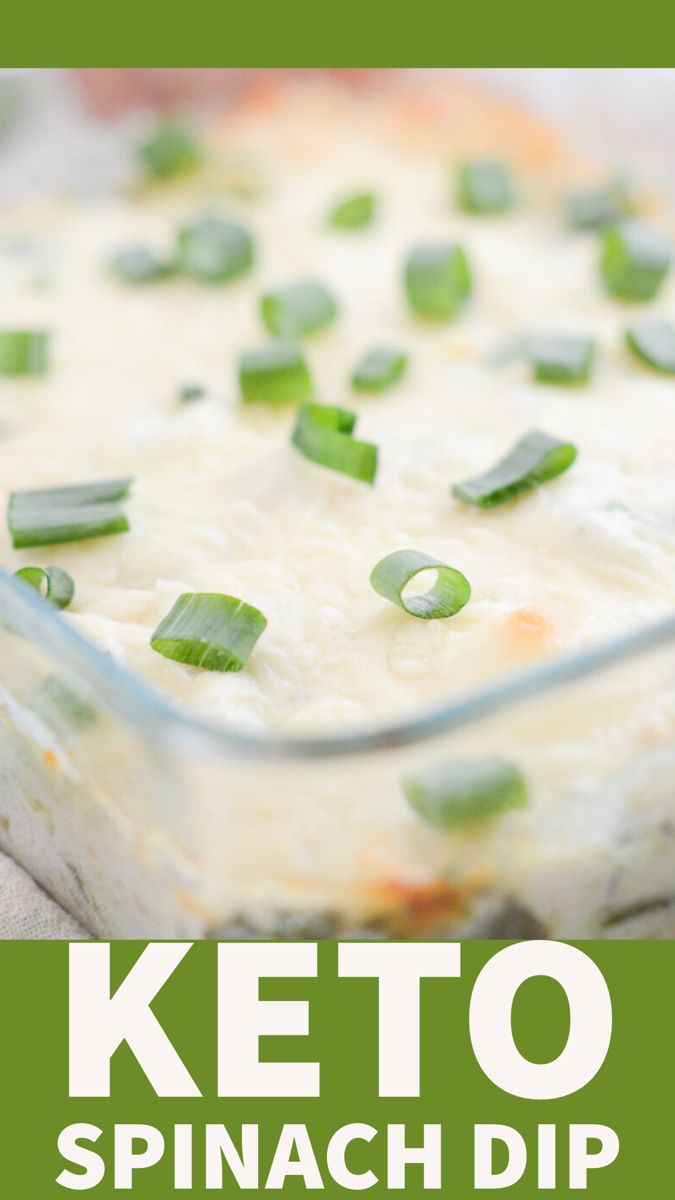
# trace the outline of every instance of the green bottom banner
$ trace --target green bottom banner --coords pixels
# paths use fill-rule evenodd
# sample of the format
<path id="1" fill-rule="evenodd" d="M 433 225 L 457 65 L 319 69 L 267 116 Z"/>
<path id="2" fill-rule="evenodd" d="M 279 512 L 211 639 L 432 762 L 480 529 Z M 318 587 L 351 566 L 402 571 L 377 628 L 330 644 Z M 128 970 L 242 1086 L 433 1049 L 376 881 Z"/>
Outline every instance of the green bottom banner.
<path id="1" fill-rule="evenodd" d="M 597 1197 L 633 1197 L 646 1186 L 659 1196 L 672 1188 L 675 950 L 674 942 L 481 942 L 447 942 L 1 943 L 2 1087 L 1 1115 L 2 1195 L 46 1199 L 70 1191 L 94 1191 L 103 1198 L 127 1190 L 142 1196 L 282 1191 L 294 1196 L 313 1190 L 336 1196 L 351 1191 L 424 1193 L 437 1190 L 458 1198 L 497 1188 L 520 1197 L 587 1190 Z"/>

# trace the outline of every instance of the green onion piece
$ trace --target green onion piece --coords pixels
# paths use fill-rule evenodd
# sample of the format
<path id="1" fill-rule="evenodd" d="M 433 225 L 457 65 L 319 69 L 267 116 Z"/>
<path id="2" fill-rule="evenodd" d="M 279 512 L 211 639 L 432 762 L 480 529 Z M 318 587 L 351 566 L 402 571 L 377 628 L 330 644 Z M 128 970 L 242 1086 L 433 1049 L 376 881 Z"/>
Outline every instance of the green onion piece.
<path id="1" fill-rule="evenodd" d="M 562 335 L 540 335 L 527 340 L 528 353 L 534 372 L 534 376 L 537 381 L 557 384 L 575 384 L 588 382 L 596 350 L 591 338 Z"/>
<path id="2" fill-rule="evenodd" d="M 405 284 L 409 303 L 414 312 L 424 317 L 436 319 L 450 319 L 457 315 L 468 299 L 472 285 L 468 263 L 464 250 L 456 244 L 419 246 L 410 253 L 405 266 Z"/>
<path id="3" fill-rule="evenodd" d="M 312 403 L 305 403 L 300 406 L 291 439 L 296 448 L 307 458 L 316 463 L 369 484 L 373 483 L 377 471 L 378 451 L 376 445 L 356 440 L 351 436 L 356 422 L 356 415 L 343 408 Z"/>
<path id="4" fill-rule="evenodd" d="M 259 403 L 277 406 L 309 400 L 315 395 L 313 381 L 302 351 L 296 343 L 279 340 L 268 346 L 243 353 L 239 361 L 239 376 L 243 401 L 248 404 Z"/>
<path id="5" fill-rule="evenodd" d="M 79 540 L 127 531 L 130 526 L 120 503 L 128 494 L 132 478 L 121 478 L 77 485 L 10 493 L 7 521 L 14 548 L 20 548 Z"/>
<path id="6" fill-rule="evenodd" d="M 48 369 L 49 349 L 49 335 L 46 331 L 34 330 L 0 330 L 0 376 L 35 376 L 44 374 Z"/>
<path id="7" fill-rule="evenodd" d="M 497 214 L 505 212 L 514 205 L 514 190 L 510 173 L 503 163 L 493 160 L 474 160 L 466 162 L 460 166 L 458 174 L 458 196 L 460 205 L 465 211 L 476 214 Z"/>
<path id="8" fill-rule="evenodd" d="M 425 619 L 446 618 L 452 616 L 465 606 L 471 595 L 470 583 L 461 572 L 421 552 L 414 550 L 402 550 L 390 554 L 377 563 L 370 575 L 370 583 L 374 590 L 412 616 Z M 405 588 L 413 578 L 425 571 L 435 571 L 436 582 L 426 593 L 405 598 Z"/>
<path id="9" fill-rule="evenodd" d="M 374 347 L 366 353 L 356 366 L 352 376 L 352 385 L 356 390 L 364 392 L 380 392 L 389 388 L 401 378 L 407 366 L 408 359 L 405 353 L 393 347 L 383 344 Z"/>
<path id="10" fill-rule="evenodd" d="M 150 176 L 163 180 L 193 170 L 202 164 L 202 154 L 198 140 L 195 134 L 181 122 L 174 119 L 166 121 L 159 125 L 151 136 L 138 147 L 138 158 Z"/>
<path id="11" fill-rule="evenodd" d="M 658 292 L 671 266 L 672 252 L 668 238 L 662 232 L 634 220 L 628 220 L 606 230 L 600 268 L 607 290 L 618 298 L 630 301 L 644 302 L 653 299 Z"/>
<path id="12" fill-rule="evenodd" d="M 453 494 L 462 501 L 483 508 L 495 507 L 510 499 L 558 476 L 571 466 L 577 455 L 576 447 L 571 443 L 561 441 L 541 431 L 532 431 L 519 440 L 510 452 L 488 472 L 480 476 L 466 480 L 452 488 Z"/>
<path id="13" fill-rule="evenodd" d="M 142 245 L 132 245 L 120 249 L 113 256 L 111 260 L 111 268 L 118 277 L 128 283 L 139 284 L 158 281 L 165 278 L 174 272 L 173 262 L 160 258 L 155 252 Z"/>
<path id="14" fill-rule="evenodd" d="M 97 717 L 97 710 L 90 701 L 56 675 L 52 674 L 45 678 L 37 698 L 39 706 L 53 722 L 54 718 L 64 719 L 77 728 L 84 728 L 94 723 Z"/>
<path id="15" fill-rule="evenodd" d="M 320 281 L 312 279 L 304 279 L 266 294 L 261 298 L 261 312 L 264 323 L 271 333 L 276 336 L 294 338 L 316 332 L 334 321 L 338 314 L 338 306 L 333 296 Z"/>
<path id="16" fill-rule="evenodd" d="M 227 672 L 241 670 L 267 624 L 266 619 L 258 609 L 232 596 L 220 594 L 183 593 L 152 635 L 150 646 L 166 658 L 210 670 Z"/>
<path id="17" fill-rule="evenodd" d="M 509 810 L 526 806 L 528 799 L 525 781 L 519 769 L 512 763 L 497 756 L 480 758 L 460 758 L 419 771 L 402 781 L 403 790 L 411 806 L 426 822 L 440 829 L 460 828 L 495 816 Z"/>
<path id="18" fill-rule="evenodd" d="M 58 608 L 62 609 L 67 607 L 73 599 L 75 588 L 73 579 L 64 569 L 54 566 L 45 568 L 28 566 L 15 571 L 15 576 L 33 588 Z"/>
<path id="19" fill-rule="evenodd" d="M 183 227 L 178 234 L 177 265 L 185 274 L 207 283 L 227 282 L 243 274 L 251 268 L 254 258 L 254 249 L 252 237 L 244 227 L 212 215 L 206 215 Z"/>
<path id="20" fill-rule="evenodd" d="M 179 389 L 178 398 L 180 402 L 188 404 L 207 396 L 207 390 L 203 385 L 195 383 L 182 384 Z"/>
<path id="21" fill-rule="evenodd" d="M 675 327 L 667 320 L 655 320 L 631 327 L 625 332 L 626 342 L 636 355 L 659 372 L 675 375 Z"/>
<path id="22" fill-rule="evenodd" d="M 332 209 L 329 215 L 329 223 L 335 227 L 347 230 L 361 229 L 372 224 L 376 214 L 376 199 L 373 193 L 359 193 L 345 198 Z"/>
<path id="23" fill-rule="evenodd" d="M 598 186 L 581 188 L 574 191 L 567 197 L 567 213 L 570 224 L 575 228 L 582 230 L 601 230 L 627 216 L 635 210 L 636 204 L 635 198 L 631 193 L 623 176 L 617 176 Z"/>

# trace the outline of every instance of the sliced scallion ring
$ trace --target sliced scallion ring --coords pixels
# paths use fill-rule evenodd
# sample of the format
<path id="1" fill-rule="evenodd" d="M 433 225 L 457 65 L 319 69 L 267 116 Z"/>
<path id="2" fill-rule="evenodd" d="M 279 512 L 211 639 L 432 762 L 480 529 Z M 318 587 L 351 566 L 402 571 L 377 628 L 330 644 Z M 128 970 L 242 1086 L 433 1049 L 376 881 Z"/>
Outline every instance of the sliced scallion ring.
<path id="1" fill-rule="evenodd" d="M 313 279 L 305 279 L 267 293 L 261 298 L 261 312 L 264 323 L 273 335 L 286 338 L 296 338 L 316 332 L 334 321 L 338 313 L 338 306 L 332 294 L 320 281 Z"/>
<path id="2" fill-rule="evenodd" d="M 468 263 L 464 250 L 456 244 L 433 244 L 419 246 L 410 253 L 405 266 L 405 285 L 409 303 L 414 312 L 423 317 L 433 319 L 450 319 L 455 317 L 467 301 L 472 285 Z"/>
<path id="3" fill-rule="evenodd" d="M 136 284 L 155 282 L 169 276 L 174 270 L 174 264 L 167 259 L 162 258 L 146 246 L 139 244 L 121 248 L 111 257 L 111 267 L 115 274 L 127 283 Z"/>
<path id="4" fill-rule="evenodd" d="M 49 350 L 49 334 L 42 330 L 0 330 L 0 375 L 12 377 L 21 376 L 36 376 L 44 374 L 48 370 Z"/>
<path id="5" fill-rule="evenodd" d="M 467 212 L 483 215 L 503 213 L 512 207 L 514 200 L 514 189 L 510 173 L 504 164 L 495 160 L 482 159 L 468 161 L 461 165 L 458 174 L 458 195 L 460 206 Z"/>
<path id="6" fill-rule="evenodd" d="M 403 550 L 391 553 L 377 563 L 370 575 L 370 582 L 374 590 L 412 616 L 424 619 L 438 619 L 453 616 L 465 606 L 471 595 L 470 583 L 461 572 L 419 551 L 413 550 Z M 432 587 L 424 594 L 406 597 L 405 588 L 420 572 L 435 571 L 436 580 Z"/>
<path id="7" fill-rule="evenodd" d="M 595 345 L 591 338 L 566 335 L 536 335 L 526 340 L 527 351 L 533 368 L 535 379 L 540 382 L 568 385 L 588 382 L 595 354 Z"/>
<path id="8" fill-rule="evenodd" d="M 669 240 L 661 231 L 635 220 L 627 220 L 605 230 L 600 270 L 607 290 L 616 297 L 628 301 L 645 302 L 655 298 L 670 268 L 672 260 L 672 248 Z"/>
<path id="9" fill-rule="evenodd" d="M 245 404 L 261 403 L 273 406 L 279 406 L 311 400 L 314 394 L 313 381 L 303 353 L 297 343 L 278 340 L 267 346 L 243 353 L 239 361 L 239 375 L 242 398 Z"/>
<path id="10" fill-rule="evenodd" d="M 20 548 L 72 541 L 124 532 L 129 529 L 129 524 L 120 502 L 128 496 L 132 478 L 121 478 L 77 485 L 16 492 L 10 494 L 7 520 L 14 548 Z"/>
<path id="11" fill-rule="evenodd" d="M 636 201 L 624 176 L 615 176 L 603 184 L 595 186 L 576 189 L 569 196 L 567 202 L 567 213 L 570 224 L 576 229 L 585 230 L 600 230 L 631 214 L 636 206 Z"/>
<path id="12" fill-rule="evenodd" d="M 348 230 L 355 230 L 369 226 L 374 220 L 376 209 L 376 199 L 373 193 L 363 192 L 346 197 L 333 208 L 329 215 L 329 223 L 337 228 Z"/>
<path id="13" fill-rule="evenodd" d="M 626 331 L 626 341 L 631 350 L 645 362 L 659 372 L 667 374 L 675 374 L 675 326 L 668 321 L 663 319 L 646 322 L 633 326 Z"/>
<path id="14" fill-rule="evenodd" d="M 181 404 L 190 404 L 207 396 L 207 390 L 203 385 L 196 383 L 187 383 L 180 386 L 178 393 L 178 398 Z"/>
<path id="15" fill-rule="evenodd" d="M 457 498 L 467 503 L 483 508 L 495 507 L 510 499 L 558 476 L 571 466 L 577 455 L 576 447 L 572 443 L 562 441 L 543 432 L 535 430 L 522 437 L 507 455 L 486 473 L 453 486 L 452 491 Z"/>
<path id="16" fill-rule="evenodd" d="M 254 258 L 253 238 L 244 227 L 214 215 L 205 215 L 185 226 L 178 232 L 177 265 L 184 273 L 205 283 L 216 284 L 230 281 L 240 276 L 251 268 Z"/>
<path id="17" fill-rule="evenodd" d="M 196 136 L 183 122 L 172 119 L 162 122 L 138 148 L 138 157 L 148 174 L 155 178 L 164 180 L 190 171 L 202 164 L 202 152 Z"/>
<path id="18" fill-rule="evenodd" d="M 376 445 L 358 440 L 352 437 L 356 421 L 356 414 L 337 406 L 331 406 L 314 403 L 305 403 L 300 406 L 291 439 L 292 443 L 305 457 L 318 464 L 366 483 L 373 484 L 377 470 L 378 450 Z"/>
<path id="19" fill-rule="evenodd" d="M 153 649 L 167 658 L 209 670 L 227 672 L 241 670 L 268 623 L 258 609 L 232 596 L 221 594 L 197 593 L 184 593 L 178 599 L 152 635 L 150 643 Z"/>
<path id="20" fill-rule="evenodd" d="M 30 566 L 18 569 L 14 575 L 33 588 L 58 608 L 62 609 L 67 607 L 73 599 L 75 588 L 74 581 L 68 572 L 61 568 L 53 566 L 45 568 Z"/>
<path id="21" fill-rule="evenodd" d="M 380 392 L 389 388 L 401 378 L 405 371 L 408 359 L 405 353 L 394 347 L 384 344 L 375 346 L 364 355 L 357 365 L 352 375 L 352 386 L 357 390 L 363 392 Z"/>
<path id="22" fill-rule="evenodd" d="M 407 777 L 402 782 L 403 790 L 413 809 L 429 824 L 444 830 L 459 828 L 494 817 L 509 810 L 526 806 L 528 799 L 526 783 L 518 767 L 504 758 L 495 757 L 460 758 L 435 765 Z"/>

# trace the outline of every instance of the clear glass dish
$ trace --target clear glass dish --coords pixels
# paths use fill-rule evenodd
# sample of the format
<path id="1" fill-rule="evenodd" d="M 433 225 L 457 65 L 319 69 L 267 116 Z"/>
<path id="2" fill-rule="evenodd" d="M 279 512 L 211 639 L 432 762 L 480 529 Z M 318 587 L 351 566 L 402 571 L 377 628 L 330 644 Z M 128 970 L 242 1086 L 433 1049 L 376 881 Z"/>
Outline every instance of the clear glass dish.
<path id="1" fill-rule="evenodd" d="M 333 737 L 258 737 L 186 716 L 83 639 L 36 594 L 0 571 L 0 709 L 0 844 L 95 935 L 109 937 L 557 936 L 675 936 L 675 615 L 572 655 L 552 658 L 397 723 Z M 440 833 L 422 823 L 403 798 L 400 779 L 422 765 L 473 753 L 499 753 L 517 761 L 529 784 L 529 808 L 455 833 Z"/>

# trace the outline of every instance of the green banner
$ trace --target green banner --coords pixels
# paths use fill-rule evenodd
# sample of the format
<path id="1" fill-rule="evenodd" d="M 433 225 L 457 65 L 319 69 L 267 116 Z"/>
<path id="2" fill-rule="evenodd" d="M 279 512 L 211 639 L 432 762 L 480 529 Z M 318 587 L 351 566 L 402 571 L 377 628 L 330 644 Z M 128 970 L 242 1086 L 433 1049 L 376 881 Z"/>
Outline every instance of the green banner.
<path id="1" fill-rule="evenodd" d="M 321 1190 L 332 1196 L 363 1189 L 375 1196 L 403 1189 L 412 1197 L 436 1189 L 458 1198 L 494 1188 L 522 1197 L 587 1189 L 596 1197 L 632 1197 L 648 1183 L 658 1195 L 668 1190 L 672 1157 L 673 996 L 675 988 L 674 943 L 241 943 L 14 943 L 0 945 L 3 1087 L 1 1138 L 3 1195 L 47 1199 L 70 1190 L 93 1190 L 101 1198 L 129 1190 L 142 1197 L 188 1194 Z"/>

